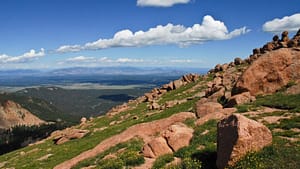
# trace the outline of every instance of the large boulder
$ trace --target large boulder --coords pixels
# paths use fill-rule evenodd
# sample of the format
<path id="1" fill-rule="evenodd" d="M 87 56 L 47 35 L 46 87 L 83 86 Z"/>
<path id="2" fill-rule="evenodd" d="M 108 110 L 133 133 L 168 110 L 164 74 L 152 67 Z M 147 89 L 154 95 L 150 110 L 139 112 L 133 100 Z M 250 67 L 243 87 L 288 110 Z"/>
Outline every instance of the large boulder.
<path id="1" fill-rule="evenodd" d="M 234 165 L 236 162 L 249 152 L 258 151 L 264 147 L 272 143 L 272 136 L 271 132 L 267 127 L 262 124 L 255 121 L 247 118 L 242 115 L 238 114 L 234 114 L 222 120 L 218 123 L 217 136 L 217 160 L 216 164 L 219 169 L 224 169 L 225 167 Z"/>
<path id="2" fill-rule="evenodd" d="M 167 141 L 165 138 L 161 137 L 158 137 L 152 140 L 143 147 L 143 153 L 145 157 L 153 158 L 166 154 L 173 153 L 172 149 L 168 146 Z"/>
<path id="3" fill-rule="evenodd" d="M 181 123 L 178 123 L 171 126 L 163 133 L 163 137 L 165 137 L 167 141 L 169 146 L 171 147 L 173 151 L 176 151 L 183 147 L 188 146 L 190 141 L 193 136 L 193 129 L 187 127 L 185 124 Z"/>
<path id="4" fill-rule="evenodd" d="M 249 91 L 251 95 L 268 94 L 273 93 L 280 89 L 291 81 L 300 81 L 300 51 L 289 48 L 283 48 L 281 49 L 275 50 L 267 53 L 258 58 L 253 64 L 249 66 L 247 70 L 245 71 L 237 82 L 233 90 L 233 94 L 235 94 Z"/>
<path id="5" fill-rule="evenodd" d="M 202 117 L 208 114 L 211 114 L 215 112 L 220 112 L 223 108 L 223 107 L 220 103 L 214 102 L 205 102 L 204 104 L 202 100 L 201 100 L 196 103 L 197 108 L 196 109 L 196 113 L 198 117 Z"/>

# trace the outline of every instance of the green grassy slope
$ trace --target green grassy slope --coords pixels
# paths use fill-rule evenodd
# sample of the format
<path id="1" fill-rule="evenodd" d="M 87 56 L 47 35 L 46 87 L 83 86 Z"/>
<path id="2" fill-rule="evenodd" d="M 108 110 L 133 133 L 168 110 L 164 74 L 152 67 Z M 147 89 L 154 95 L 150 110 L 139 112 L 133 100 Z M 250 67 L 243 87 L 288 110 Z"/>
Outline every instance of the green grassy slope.
<path id="1" fill-rule="evenodd" d="M 5 168 L 28 169 L 39 168 L 48 169 L 52 168 L 56 165 L 94 147 L 103 140 L 124 131 L 129 127 L 140 123 L 147 122 L 168 117 L 179 112 L 186 111 L 195 111 L 195 103 L 200 99 L 192 95 L 204 90 L 206 86 L 203 79 L 163 95 L 158 102 L 161 105 L 168 101 L 178 98 L 190 98 L 185 102 L 168 109 L 162 110 L 148 110 L 146 103 L 134 104 L 128 105 L 132 108 L 112 117 L 105 116 L 101 116 L 90 121 L 83 128 L 91 131 L 91 133 L 81 139 L 73 140 L 61 145 L 54 145 L 52 141 L 48 140 L 43 143 L 28 147 L 0 156 L 0 162 Z M 238 106 L 238 112 L 255 120 L 260 121 L 266 125 L 273 132 L 273 144 L 256 153 L 250 153 L 236 164 L 233 168 L 284 168 L 299 168 L 300 148 L 300 118 L 299 106 L 300 100 L 300 95 L 285 95 L 281 93 L 277 93 L 272 95 L 259 97 L 257 101 L 247 104 Z M 200 168 L 211 169 L 216 168 L 216 129 L 217 121 L 211 120 L 200 126 L 196 126 L 194 120 L 190 119 L 184 122 L 195 130 L 194 136 L 189 146 L 180 149 L 175 153 L 160 157 L 155 162 L 154 168 Z M 140 148 L 144 143 L 138 139 L 134 139 L 127 142 L 119 144 L 113 147 L 93 158 L 85 160 L 73 168 L 79 168 L 93 165 L 97 165 L 97 168 L 119 168 L 123 166 L 131 167 L 140 164 L 144 162 L 139 153 Z M 266 112 L 253 116 L 249 115 L 247 111 L 253 111 L 262 110 L 266 107 L 277 108 L 281 110 L 270 113 Z M 289 117 L 281 119 L 276 123 L 269 123 L 263 118 L 274 116 Z M 182 164 L 178 165 L 166 166 L 174 157 L 182 159 Z M 118 157 L 114 160 L 102 158 L 109 153 L 113 154 Z M 36 160 L 50 154 L 51 156 L 44 160 Z M 123 152 L 119 150 L 127 147 Z M 118 121 L 113 125 L 110 123 Z"/>

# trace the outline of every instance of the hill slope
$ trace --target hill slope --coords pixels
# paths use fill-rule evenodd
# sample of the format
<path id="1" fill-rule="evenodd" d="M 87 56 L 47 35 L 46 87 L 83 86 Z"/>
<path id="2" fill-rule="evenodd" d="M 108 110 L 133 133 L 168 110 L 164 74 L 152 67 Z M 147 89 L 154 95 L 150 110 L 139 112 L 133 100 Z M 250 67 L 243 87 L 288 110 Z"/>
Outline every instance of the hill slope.
<path id="1" fill-rule="evenodd" d="M 255 49 L 250 57 L 244 60 L 236 58 L 233 63 L 218 65 L 205 76 L 188 75 L 155 89 L 141 97 L 112 109 L 105 115 L 87 121 L 83 119 L 81 124 L 65 130 L 60 134 L 55 133 L 47 139 L 37 144 L 0 156 L 0 166 L 6 168 L 54 168 L 58 169 L 77 168 L 121 168 L 125 166 L 132 168 L 216 168 L 217 156 L 220 150 L 217 146 L 221 141 L 216 138 L 222 139 L 217 123 L 221 119 L 225 118 L 233 113 L 237 113 L 267 126 L 273 138 L 271 143 L 261 149 L 250 149 L 243 153 L 245 146 L 233 147 L 235 153 L 242 154 L 229 154 L 230 168 L 299 168 L 300 148 L 300 91 L 300 78 L 298 74 L 300 51 L 298 43 L 300 38 L 300 30 L 292 40 L 286 40 L 284 32 L 282 39 L 276 39 L 259 49 Z M 291 53 L 291 63 L 277 57 L 286 55 L 281 53 Z M 246 131 L 237 137 L 248 136 L 258 141 L 261 137 L 251 137 L 251 130 Z M 251 73 L 262 76 L 261 80 L 254 83 L 257 79 L 250 77 Z M 297 69 L 290 75 L 284 76 L 291 67 Z M 261 64 L 267 61 L 276 62 L 276 64 Z M 224 137 L 231 137 L 236 135 L 228 133 Z M 65 140 L 61 144 L 56 141 L 61 139 Z M 263 92 L 252 92 L 258 89 Z M 235 128 L 245 123 L 241 122 Z M 241 142 L 235 142 L 231 144 L 238 144 Z"/>
<path id="2" fill-rule="evenodd" d="M 32 114 L 27 110 L 23 108 L 18 104 L 12 101 L 8 100 L 9 101 L 3 102 L 1 103 L 0 108 L 0 129 L 7 129 L 17 125 L 27 125 L 25 126 L 39 125 L 45 122 L 40 119 Z"/>

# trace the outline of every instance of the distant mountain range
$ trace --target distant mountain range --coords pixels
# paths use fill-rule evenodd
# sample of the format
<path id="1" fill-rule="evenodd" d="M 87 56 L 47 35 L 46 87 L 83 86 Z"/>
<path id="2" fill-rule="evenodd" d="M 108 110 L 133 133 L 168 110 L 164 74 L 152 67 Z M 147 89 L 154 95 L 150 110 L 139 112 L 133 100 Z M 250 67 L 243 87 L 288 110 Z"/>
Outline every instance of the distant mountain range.
<path id="1" fill-rule="evenodd" d="M 181 75 L 192 72 L 202 74 L 206 73 L 209 70 L 206 68 L 176 68 L 170 67 L 160 68 L 162 67 L 156 68 L 150 68 L 130 67 L 70 67 L 72 68 L 67 68 L 47 70 L 24 69 L 4 70 L 0 70 L 0 77 L 11 76 L 9 77 L 20 76 L 55 76 L 78 75 L 144 75 L 155 74 L 176 75 Z"/>

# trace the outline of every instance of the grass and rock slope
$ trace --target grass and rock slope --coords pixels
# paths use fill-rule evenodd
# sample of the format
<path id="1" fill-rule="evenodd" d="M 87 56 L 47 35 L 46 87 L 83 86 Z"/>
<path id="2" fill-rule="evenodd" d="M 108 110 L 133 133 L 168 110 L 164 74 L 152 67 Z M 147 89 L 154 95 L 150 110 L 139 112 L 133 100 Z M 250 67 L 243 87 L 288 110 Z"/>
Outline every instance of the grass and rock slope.
<path id="1" fill-rule="evenodd" d="M 289 42 L 300 39 L 300 31 L 289 41 L 279 40 L 267 43 L 263 48 L 255 49 L 250 57 L 244 60 L 237 58 L 232 63 L 218 65 L 206 75 L 186 75 L 159 88 L 154 89 L 143 96 L 122 105 L 116 106 L 105 115 L 85 120 L 79 125 L 71 127 L 68 131 L 82 130 L 89 131 L 86 135 L 78 139 L 71 137 L 62 144 L 55 144 L 53 136 L 33 145 L 0 156 L 0 168 L 26 168 L 30 169 L 37 168 L 49 169 L 54 168 L 58 169 L 73 168 L 99 168 L 103 169 L 126 168 L 183 168 L 190 169 L 205 168 L 209 169 L 217 168 L 216 161 L 222 157 L 217 157 L 218 151 L 218 121 L 234 113 L 265 125 L 270 131 L 272 135 L 272 143 L 259 150 L 253 149 L 235 159 L 236 163 L 225 167 L 230 168 L 299 168 L 300 150 L 300 77 L 299 73 L 300 67 L 300 52 L 299 45 Z M 186 131 L 192 131 L 192 137 L 188 137 Z M 189 144 L 184 144 L 187 139 Z"/>

